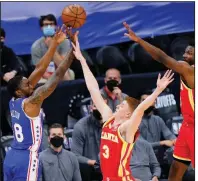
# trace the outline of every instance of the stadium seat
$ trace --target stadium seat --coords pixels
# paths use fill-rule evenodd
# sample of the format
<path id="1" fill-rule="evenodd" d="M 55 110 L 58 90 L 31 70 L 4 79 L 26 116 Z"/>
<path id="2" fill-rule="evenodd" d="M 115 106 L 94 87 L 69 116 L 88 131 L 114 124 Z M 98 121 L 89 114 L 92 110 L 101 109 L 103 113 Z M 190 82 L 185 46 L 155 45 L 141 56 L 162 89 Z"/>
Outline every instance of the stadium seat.
<path id="1" fill-rule="evenodd" d="M 190 41 L 192 41 L 190 37 L 186 36 L 182 36 L 184 37 L 178 37 L 174 39 L 170 46 L 170 49 L 171 55 L 174 59 L 179 60 L 183 60 L 183 56 L 184 52 Z"/>
<path id="2" fill-rule="evenodd" d="M 81 107 L 80 108 L 82 117 L 84 117 L 90 114 L 90 110 L 89 106 L 90 106 L 91 97 L 90 97 L 83 99 L 81 102 Z"/>
<path id="3" fill-rule="evenodd" d="M 120 70 L 121 74 L 128 74 L 132 73 L 132 71 L 128 62 L 122 54 L 120 50 L 116 47 L 112 46 L 104 46 L 97 51 L 96 56 L 96 61 L 99 67 L 100 73 L 102 73 L 103 76 L 107 70 L 110 68 L 118 68 L 116 69 Z"/>
<path id="4" fill-rule="evenodd" d="M 130 62 L 134 68 L 133 70 L 136 72 L 140 72 L 155 71 L 155 67 L 151 66 L 152 65 L 157 63 L 152 59 L 152 58 L 139 44 L 135 43 L 133 43 L 129 48 L 127 54 L 127 56 Z"/>
<path id="5" fill-rule="evenodd" d="M 89 67 L 92 72 L 95 76 L 99 76 L 99 71 L 97 65 L 93 63 L 93 62 L 90 56 L 89 55 L 86 51 L 82 50 L 82 54 L 86 60 Z M 75 79 L 79 79 L 84 78 L 84 77 L 81 65 L 79 61 L 78 60 L 74 60 L 72 63 L 72 64 L 70 68 L 74 71 L 75 75 Z"/>

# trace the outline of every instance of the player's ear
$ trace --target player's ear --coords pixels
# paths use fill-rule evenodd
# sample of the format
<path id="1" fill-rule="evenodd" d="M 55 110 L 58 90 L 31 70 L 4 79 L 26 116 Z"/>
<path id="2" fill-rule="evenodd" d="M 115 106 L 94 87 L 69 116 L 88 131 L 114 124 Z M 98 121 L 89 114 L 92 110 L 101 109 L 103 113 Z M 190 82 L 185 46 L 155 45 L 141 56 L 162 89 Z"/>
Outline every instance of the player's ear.
<path id="1" fill-rule="evenodd" d="M 131 112 L 127 112 L 126 117 L 126 118 L 130 118 L 131 116 Z"/>
<path id="2" fill-rule="evenodd" d="M 17 90 L 16 92 L 15 90 L 15 94 L 19 97 L 21 97 L 23 94 L 21 90 Z"/>
<path id="3" fill-rule="evenodd" d="M 50 136 L 48 136 L 48 142 L 50 145 Z"/>

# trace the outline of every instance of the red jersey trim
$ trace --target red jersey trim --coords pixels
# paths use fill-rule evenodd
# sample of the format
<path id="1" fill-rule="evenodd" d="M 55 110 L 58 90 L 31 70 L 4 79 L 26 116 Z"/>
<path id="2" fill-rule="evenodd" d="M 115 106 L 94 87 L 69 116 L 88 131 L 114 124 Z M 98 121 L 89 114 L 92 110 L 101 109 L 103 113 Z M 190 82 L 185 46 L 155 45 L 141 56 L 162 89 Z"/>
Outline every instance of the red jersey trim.
<path id="1" fill-rule="evenodd" d="M 178 156 L 174 154 L 173 153 L 173 157 L 177 159 L 187 161 L 191 161 L 191 159 Z"/>
<path id="2" fill-rule="evenodd" d="M 103 125 L 103 128 L 112 121 L 114 120 L 114 116 L 113 116 L 107 120 Z"/>

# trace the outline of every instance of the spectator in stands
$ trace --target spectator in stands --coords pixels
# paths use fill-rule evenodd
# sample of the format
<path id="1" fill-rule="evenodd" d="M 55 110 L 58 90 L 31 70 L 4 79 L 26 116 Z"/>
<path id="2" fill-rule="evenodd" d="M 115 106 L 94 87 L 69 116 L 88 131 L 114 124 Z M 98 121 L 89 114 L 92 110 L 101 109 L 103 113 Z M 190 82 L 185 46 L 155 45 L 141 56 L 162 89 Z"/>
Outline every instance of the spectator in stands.
<path id="1" fill-rule="evenodd" d="M 154 107 L 154 103 L 153 106 L 150 107 L 146 110 L 139 128 L 141 136 L 146 140 L 152 144 L 153 148 L 157 147 L 162 146 L 172 147 L 174 145 L 176 138 L 176 137 L 170 130 L 166 125 L 164 121 L 158 116 L 153 114 Z M 152 91 L 148 90 L 141 94 L 140 102 L 144 101 L 151 93 L 152 95 Z M 162 135 L 165 140 L 162 141 Z"/>
<path id="2" fill-rule="evenodd" d="M 116 110 L 116 106 L 122 102 L 126 97 L 127 95 L 121 92 L 123 91 L 120 88 L 121 82 L 121 78 L 120 71 L 114 68 L 111 68 L 106 71 L 105 79 L 104 80 L 106 85 L 101 89 L 101 93 L 106 100 L 107 98 L 107 103 L 110 108 L 111 108 L 113 112 Z"/>
<path id="3" fill-rule="evenodd" d="M 0 47 L 1 55 L 1 70 L 0 75 L 2 82 L 1 80 L 1 85 L 5 86 L 9 80 L 15 76 L 20 71 L 20 67 L 19 67 L 17 58 L 15 54 L 12 49 L 8 47 L 4 44 L 6 35 L 6 33 L 3 28 L 0 28 L 0 33 L 1 43 Z"/>
<path id="4" fill-rule="evenodd" d="M 40 27 L 43 33 L 43 37 L 40 38 L 34 42 L 31 48 L 31 54 L 33 66 L 34 64 L 35 66 L 44 55 L 49 47 L 52 40 L 52 38 L 55 33 L 57 25 L 57 21 L 54 15 L 53 14 L 49 14 L 47 15 L 41 16 L 39 22 Z M 68 51 L 70 47 L 70 43 L 68 39 L 66 39 L 63 43 L 59 45 L 53 59 L 49 65 L 49 66 L 47 70 L 43 76 L 43 79 L 39 82 L 45 82 L 52 74 L 59 65 L 60 63 L 64 58 Z M 64 80 L 73 80 L 74 78 L 74 73 L 70 68 L 66 73 L 64 77 Z"/>
<path id="5" fill-rule="evenodd" d="M 1 67 L 0 71 L 1 87 L 1 111 L 1 126 L 3 135 L 13 134 L 10 126 L 8 123 L 7 118 L 9 108 L 8 103 L 9 99 L 11 98 L 7 91 L 7 87 L 6 86 L 8 81 L 12 78 L 18 74 L 19 76 L 20 74 L 20 68 L 19 63 L 17 59 L 17 57 L 13 50 L 5 45 L 6 32 L 5 31 L 3 28 L 0 28 L 0 39 L 1 43 L 0 47 L 1 57 Z"/>
<path id="6" fill-rule="evenodd" d="M 90 107 L 91 111 L 90 109 L 91 114 L 90 115 L 85 117 L 78 121 L 74 127 L 74 129 L 72 137 L 72 142 L 71 151 L 75 153 L 77 157 L 80 164 L 81 175 L 83 181 L 90 181 L 93 179 L 102 180 L 102 175 L 99 166 L 99 158 L 98 158 L 100 146 L 100 142 L 102 126 L 102 119 L 101 115 L 92 102 Z"/>
<path id="7" fill-rule="evenodd" d="M 160 177 L 161 173 L 161 169 L 156 157 L 153 149 L 150 143 L 145 140 L 140 136 L 137 140 L 134 145 L 131 159 L 130 163 L 130 167 L 133 175 L 136 179 L 140 179 L 142 181 L 147 181 L 151 180 L 154 181 L 158 181 Z"/>
<path id="8" fill-rule="evenodd" d="M 48 138 L 50 143 L 50 147 L 40 153 L 40 159 L 42 167 L 42 171 L 43 181 L 81 181 L 81 178 L 78 161 L 76 157 L 73 153 L 63 149 L 64 131 L 63 127 L 59 124 L 55 123 L 49 128 L 49 136 Z"/>

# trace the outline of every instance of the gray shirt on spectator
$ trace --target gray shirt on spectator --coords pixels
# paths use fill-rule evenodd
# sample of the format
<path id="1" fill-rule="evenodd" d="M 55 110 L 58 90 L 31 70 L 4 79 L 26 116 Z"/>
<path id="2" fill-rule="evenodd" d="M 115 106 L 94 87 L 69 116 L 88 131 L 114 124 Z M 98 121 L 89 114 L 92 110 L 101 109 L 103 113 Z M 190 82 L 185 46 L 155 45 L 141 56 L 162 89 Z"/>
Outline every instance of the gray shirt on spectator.
<path id="1" fill-rule="evenodd" d="M 165 124 L 165 122 L 158 116 L 152 114 L 150 115 L 144 115 L 143 117 L 139 128 L 140 134 L 144 139 L 151 143 L 152 146 L 155 147 L 160 146 L 161 137 L 163 134 L 163 138 L 166 140 L 171 140 L 176 139 L 176 137 Z"/>
<path id="2" fill-rule="evenodd" d="M 143 139 L 144 138 L 139 137 L 135 143 L 134 146 L 131 159 L 130 162 L 130 166 L 132 173 L 133 177 L 136 178 L 140 179 L 142 181 L 147 181 L 152 180 L 153 177 L 156 176 L 159 178 L 161 174 L 161 169 L 156 157 L 153 149 L 150 143 Z"/>
<path id="3" fill-rule="evenodd" d="M 71 152 L 68 151 L 64 149 L 62 149 L 62 151 L 58 153 L 49 147 L 50 148 L 48 148 L 42 152 L 41 152 L 39 157 L 41 162 L 42 167 L 42 171 L 43 181 L 81 181 L 81 177 L 79 168 L 79 164 L 77 159 L 75 155 Z"/>
<path id="4" fill-rule="evenodd" d="M 76 154 L 76 155 L 78 159 L 79 163 L 86 164 L 87 164 L 88 160 L 94 160 L 98 161 L 98 156 L 100 147 L 100 143 L 102 126 L 99 121 L 100 120 L 96 120 L 92 115 L 85 117 L 78 121 L 74 127 L 74 130 L 72 136 L 72 140 L 71 151 Z"/>
<path id="5" fill-rule="evenodd" d="M 31 48 L 31 52 L 32 64 L 35 65 L 36 65 L 45 54 L 47 52 L 48 48 L 44 41 L 44 37 L 42 37 L 40 38 L 34 42 Z M 67 52 L 68 52 L 70 47 L 70 43 L 68 39 L 66 39 L 57 47 L 57 51 L 61 56 L 65 56 Z"/>
<path id="6" fill-rule="evenodd" d="M 116 106 L 120 104 L 120 101 L 117 99 L 113 100 L 108 94 L 105 90 L 104 87 L 101 89 L 100 90 L 101 94 L 106 101 L 107 99 L 107 103 L 109 107 L 110 107 L 113 112 L 115 112 L 116 108 Z M 123 100 L 129 95 L 122 93 L 122 96 Z"/>

